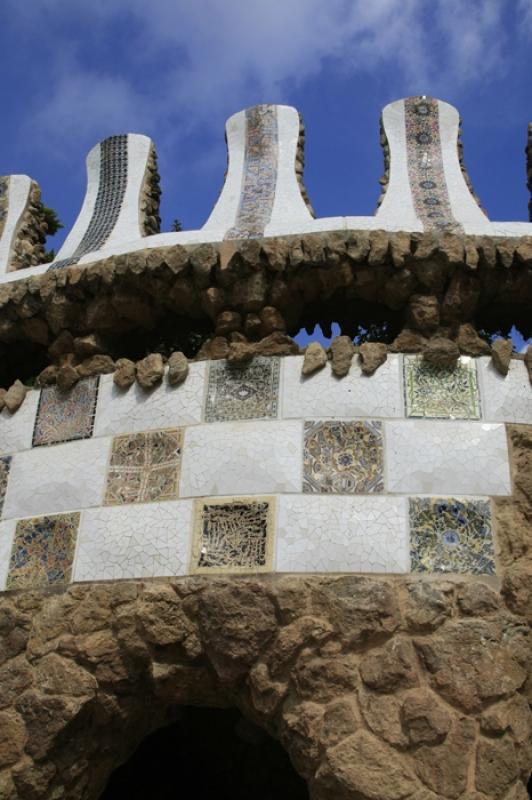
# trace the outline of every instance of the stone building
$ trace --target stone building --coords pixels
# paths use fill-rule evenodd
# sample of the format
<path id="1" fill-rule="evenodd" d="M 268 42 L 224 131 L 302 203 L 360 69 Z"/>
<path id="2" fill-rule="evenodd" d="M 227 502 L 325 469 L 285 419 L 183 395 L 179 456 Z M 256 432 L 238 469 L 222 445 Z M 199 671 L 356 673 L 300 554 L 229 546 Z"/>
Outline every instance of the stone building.
<path id="1" fill-rule="evenodd" d="M 219 199 L 202 230 L 160 234 L 158 166 L 152 141 L 136 134 L 114 136 L 97 145 L 87 156 L 88 190 L 77 220 L 53 263 L 42 264 L 46 228 L 37 184 L 26 176 L 8 176 L 0 181 L 0 435 L 0 798 L 4 800 L 98 800 L 114 771 L 151 733 L 182 719 L 194 708 L 239 710 L 241 738 L 253 739 L 261 729 L 280 742 L 314 800 L 525 800 L 532 761 L 531 719 L 532 517 L 532 353 L 514 354 L 511 341 L 479 335 L 515 324 L 529 332 L 532 294 L 532 223 L 491 222 L 478 203 L 464 166 L 456 109 L 431 97 L 412 97 L 386 106 L 380 125 L 386 164 L 378 210 L 372 217 L 315 218 L 303 182 L 304 127 L 296 110 L 264 104 L 236 114 L 227 121 L 228 169 Z M 326 350 L 315 342 L 302 352 L 292 337 L 303 326 L 341 322 L 343 333 Z M 360 327 L 383 334 L 360 342 Z M 208 740 L 209 711 L 199 725 Z"/>

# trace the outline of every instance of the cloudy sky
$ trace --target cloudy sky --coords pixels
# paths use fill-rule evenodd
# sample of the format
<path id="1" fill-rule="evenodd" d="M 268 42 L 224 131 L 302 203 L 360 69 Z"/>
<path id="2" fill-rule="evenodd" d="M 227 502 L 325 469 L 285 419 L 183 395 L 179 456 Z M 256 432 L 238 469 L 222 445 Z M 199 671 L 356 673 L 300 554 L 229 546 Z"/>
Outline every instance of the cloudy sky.
<path id="1" fill-rule="evenodd" d="M 307 126 L 306 183 L 318 216 L 374 213 L 383 161 L 378 140 L 379 110 L 392 100 L 412 94 L 431 94 L 458 106 L 463 118 L 466 162 L 482 202 L 492 219 L 526 220 L 527 208 L 524 149 L 527 125 L 532 118 L 532 0 L 148 0 L 1 0 L 0 49 L 2 56 L 1 174 L 27 173 L 40 182 L 45 202 L 56 208 L 67 227 L 75 220 L 85 191 L 85 155 L 94 144 L 111 133 L 144 132 L 154 139 L 159 155 L 163 194 L 163 230 L 178 216 L 186 229 L 203 225 L 221 188 L 226 161 L 223 130 L 226 117 L 250 104 L 273 102 L 295 105 L 303 114 Z"/>

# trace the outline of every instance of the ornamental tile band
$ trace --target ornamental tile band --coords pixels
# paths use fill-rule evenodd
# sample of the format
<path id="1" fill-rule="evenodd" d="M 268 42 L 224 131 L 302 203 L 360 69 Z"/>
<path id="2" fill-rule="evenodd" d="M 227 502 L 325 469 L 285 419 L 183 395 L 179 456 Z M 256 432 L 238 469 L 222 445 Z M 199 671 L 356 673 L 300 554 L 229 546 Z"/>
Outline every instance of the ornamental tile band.
<path id="1" fill-rule="evenodd" d="M 225 239 L 238 239 L 262 236 L 266 226 L 270 220 L 273 208 L 277 175 L 278 147 L 278 137 L 277 114 L 275 106 L 263 104 L 246 110 L 246 139 L 243 182 L 235 226 L 226 233 Z"/>
<path id="2" fill-rule="evenodd" d="M 224 361 L 210 362 L 205 417 L 206 422 L 268 418 L 277 418 L 280 362 L 278 358 L 261 357 L 244 366 L 237 365 Z"/>
<path id="3" fill-rule="evenodd" d="M 34 447 L 88 438 L 92 436 L 99 382 L 99 377 L 90 377 L 78 382 L 72 389 L 65 393 L 61 392 L 57 386 L 46 387 L 41 390 L 34 430 L 32 443 Z"/>
<path id="4" fill-rule="evenodd" d="M 106 488 L 105 505 L 132 503 L 141 503 L 175 499 L 178 493 L 178 484 L 180 468 L 183 434 L 182 429 L 173 429 L 119 436 L 114 438 Z"/>
<path id="5" fill-rule="evenodd" d="M 425 230 L 438 229 L 455 232 L 462 232 L 462 226 L 453 218 L 444 171 L 441 147 L 438 101 L 429 97 L 413 97 L 405 100 L 405 118 L 408 172 L 413 201 L 417 216 L 422 220 Z"/>
<path id="6" fill-rule="evenodd" d="M 486 499 L 464 500 L 453 498 L 410 498 L 410 535 L 411 569 L 415 572 L 435 572 L 481 574 L 495 574 L 494 550 L 491 523 L 490 502 Z"/>
<path id="7" fill-rule="evenodd" d="M 423 361 L 422 357 L 404 355 L 404 382 L 406 413 L 408 417 L 446 418 L 455 419 L 480 419 L 480 399 L 475 361 L 463 356 L 456 365 L 450 368 L 434 366 Z"/>
<path id="8" fill-rule="evenodd" d="M 274 497 L 255 497 L 253 498 L 234 498 L 223 501 L 216 500 L 196 501 L 193 549 L 191 571 L 197 573 L 222 571 L 233 572 L 264 572 L 272 569 L 272 561 L 274 521 Z"/>
<path id="9" fill-rule="evenodd" d="M 304 435 L 303 493 L 328 493 L 345 494 L 382 492 L 384 488 L 382 423 L 377 421 L 339 422 L 320 422 L 306 421 Z"/>
<path id="10" fill-rule="evenodd" d="M 51 516 L 45 516 L 22 520 L 17 523 L 11 556 L 6 589 L 34 588 L 66 584 L 70 582 L 76 539 L 80 518 L 80 513 L 68 513 Z"/>
<path id="11" fill-rule="evenodd" d="M 122 206 L 127 184 L 128 172 L 128 135 L 117 135 L 105 139 L 100 145 L 100 170 L 98 190 L 93 212 L 86 231 L 74 252 L 70 257 L 54 262 L 49 269 L 53 270 L 72 265 L 77 263 L 81 257 L 90 252 L 96 251 L 103 246 L 115 227 Z"/>
<path id="12" fill-rule="evenodd" d="M 6 492 L 8 479 L 11 460 L 11 456 L 0 457 L 0 518 L 1 518 L 4 501 Z"/>

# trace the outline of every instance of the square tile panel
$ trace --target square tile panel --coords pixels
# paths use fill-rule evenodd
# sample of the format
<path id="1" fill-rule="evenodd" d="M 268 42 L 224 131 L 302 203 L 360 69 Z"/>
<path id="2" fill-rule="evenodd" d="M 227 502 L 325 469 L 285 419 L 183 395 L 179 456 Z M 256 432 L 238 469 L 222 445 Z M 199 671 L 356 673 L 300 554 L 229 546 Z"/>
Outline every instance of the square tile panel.
<path id="1" fill-rule="evenodd" d="M 33 446 L 51 445 L 56 443 L 88 438 L 92 436 L 98 389 L 99 377 L 92 377 L 79 381 L 69 392 L 61 392 L 57 386 L 44 387 L 41 392 L 33 436 Z"/>
<path id="2" fill-rule="evenodd" d="M 260 357 L 245 366 L 237 365 L 224 361 L 214 361 L 210 363 L 205 416 L 206 422 L 267 418 L 276 418 L 278 406 L 280 358 Z"/>
<path id="3" fill-rule="evenodd" d="M 196 501 L 193 550 L 191 572 L 258 572 L 271 570 L 274 528 L 274 497 L 255 497 L 253 498 L 234 498 L 223 500 Z"/>
<path id="4" fill-rule="evenodd" d="M 406 413 L 408 417 L 480 419 L 480 403 L 475 362 L 469 358 L 463 356 L 453 368 L 438 367 L 428 364 L 419 356 L 404 356 L 404 378 Z"/>
<path id="5" fill-rule="evenodd" d="M 115 437 L 113 441 L 105 499 L 105 505 L 131 503 L 141 503 L 172 499 L 177 498 L 183 435 L 182 429 L 174 429 L 131 434 Z"/>
<path id="6" fill-rule="evenodd" d="M 328 493 L 345 494 L 382 492 L 384 488 L 382 423 L 377 421 L 331 422 L 306 421 L 304 432 L 303 493 Z"/>
<path id="7" fill-rule="evenodd" d="M 491 523 L 490 503 L 488 499 L 479 499 L 435 498 L 410 498 L 410 534 L 411 568 L 413 572 L 434 572 L 484 574 L 495 574 L 494 550 Z"/>
<path id="8" fill-rule="evenodd" d="M 8 479 L 11 460 L 11 457 L 5 456 L 0 458 L 0 518 L 2 513 L 3 505 L 6 492 Z"/>
<path id="9" fill-rule="evenodd" d="M 75 548 L 75 544 L 81 513 L 67 513 L 21 520 L 17 522 L 11 555 L 6 589 L 35 588 L 55 585 L 68 584 L 70 580 Z"/>

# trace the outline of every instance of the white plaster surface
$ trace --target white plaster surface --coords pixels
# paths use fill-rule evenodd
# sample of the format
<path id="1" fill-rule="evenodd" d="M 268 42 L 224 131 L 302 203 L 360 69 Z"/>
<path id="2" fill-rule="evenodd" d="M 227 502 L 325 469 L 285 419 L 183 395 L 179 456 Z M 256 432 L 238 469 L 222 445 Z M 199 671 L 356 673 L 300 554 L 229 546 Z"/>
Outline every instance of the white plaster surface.
<path id="1" fill-rule="evenodd" d="M 504 425 L 474 422 L 411 420 L 385 422 L 385 439 L 386 491 L 400 493 L 444 495 L 448 494 L 505 495 L 511 492 L 508 450 Z"/>
<path id="2" fill-rule="evenodd" d="M 107 241 L 121 241 L 142 236 L 140 224 L 140 202 L 142 189 L 152 142 L 150 138 L 144 135 L 130 133 L 127 135 L 128 141 L 128 149 L 127 182 L 120 212 L 115 225 Z"/>
<path id="3" fill-rule="evenodd" d="M 40 392 L 36 390 L 31 390 L 27 394 L 22 406 L 16 412 L 12 414 L 5 408 L 0 413 L 0 455 L 10 454 L 21 450 L 25 450 L 31 447 L 35 418 L 39 400 Z"/>
<path id="4" fill-rule="evenodd" d="M 245 110 L 232 115 L 227 121 L 225 126 L 228 156 L 228 167 L 222 191 L 208 219 L 202 229 L 205 233 L 209 231 L 216 231 L 220 239 L 223 239 L 224 233 L 234 225 L 237 215 L 242 187 L 246 142 L 246 114 Z"/>
<path id="5" fill-rule="evenodd" d="M 8 272 L 12 246 L 23 215 L 28 204 L 31 185 L 31 178 L 25 175 L 10 175 L 9 177 L 7 214 L 0 242 L 0 274 Z M 22 274 L 26 275 L 26 271 Z"/>
<path id="6" fill-rule="evenodd" d="M 494 368 L 489 357 L 484 357 L 478 360 L 483 407 L 483 417 L 488 421 L 522 423 L 532 424 L 532 389 L 524 362 L 515 359 L 511 360 L 508 375 L 504 377 Z"/>
<path id="7" fill-rule="evenodd" d="M 56 445 L 39 447 L 16 454 L 12 459 L 3 512 L 4 519 L 16 518 L 97 506 L 102 503 L 111 438 L 100 438 L 75 441 Z"/>
<path id="8" fill-rule="evenodd" d="M 390 149 L 390 159 L 389 180 L 385 195 L 376 215 L 381 227 L 386 229 L 388 223 L 408 230 L 412 229 L 423 231 L 422 221 L 417 217 L 411 192 L 408 171 L 404 100 L 399 100 L 385 106 L 382 113 L 382 121 Z"/>
<path id="9" fill-rule="evenodd" d="M 288 357 L 281 359 L 282 370 L 281 391 L 281 413 L 283 418 L 299 418 L 303 417 L 324 418 L 368 417 L 372 418 L 389 417 L 395 418 L 404 416 L 400 357 L 396 355 L 389 355 L 386 362 L 370 377 L 363 375 L 357 357 L 354 358 L 348 375 L 340 380 L 332 374 L 329 362 L 321 370 L 305 378 L 300 375 L 304 356 Z"/>
<path id="10" fill-rule="evenodd" d="M 438 101 L 440 128 L 440 138 L 443 166 L 450 204 L 454 218 L 461 224 L 467 223 L 475 225 L 478 231 L 484 233 L 490 230 L 490 222 L 480 208 L 469 190 L 460 167 L 457 146 L 459 127 L 459 115 L 456 109 L 448 103 Z"/>
<path id="11" fill-rule="evenodd" d="M 239 423 L 227 422 L 197 426 L 187 429 L 185 433 L 181 474 L 180 497 L 258 494 L 288 492 L 300 492 L 302 488 L 302 444 L 303 434 L 301 422 L 252 421 Z"/>
<path id="12" fill-rule="evenodd" d="M 8 520 L 0 523 L 0 591 L 5 590 L 13 541 L 16 527 L 16 520 Z"/>
<path id="13" fill-rule="evenodd" d="M 73 581 L 79 581 L 183 575 L 187 573 L 190 550 L 193 500 L 167 502 L 96 509 L 83 511 L 73 571 Z"/>
<path id="14" fill-rule="evenodd" d="M 98 143 L 89 152 L 86 159 L 87 183 L 85 196 L 78 216 L 71 230 L 68 234 L 62 246 L 58 252 L 55 259 L 56 261 L 66 259 L 72 255 L 81 241 L 87 229 L 93 214 L 98 191 L 100 174 L 100 143 Z"/>
<path id="15" fill-rule="evenodd" d="M 357 572 L 402 573 L 410 570 L 408 527 L 406 502 L 405 498 L 390 497 L 368 498 L 287 495 L 279 498 L 276 568 L 277 572 Z"/>
<path id="16" fill-rule="evenodd" d="M 194 424 L 201 422 L 206 370 L 206 362 L 191 363 L 187 380 L 178 386 L 170 386 L 165 379 L 151 391 L 144 390 L 136 383 L 125 391 L 118 389 L 114 384 L 112 375 L 101 376 L 94 429 L 94 436 L 112 435 Z"/>

